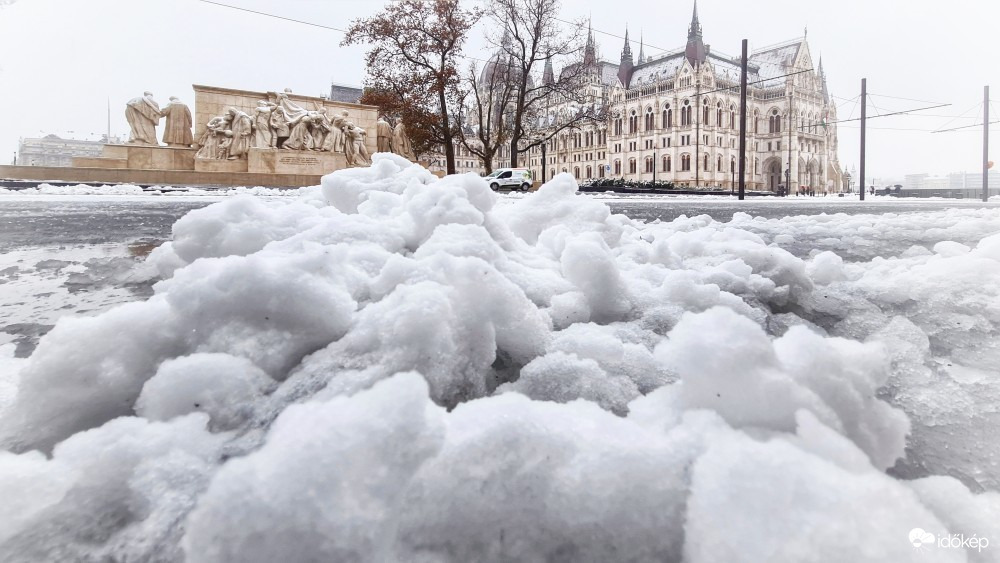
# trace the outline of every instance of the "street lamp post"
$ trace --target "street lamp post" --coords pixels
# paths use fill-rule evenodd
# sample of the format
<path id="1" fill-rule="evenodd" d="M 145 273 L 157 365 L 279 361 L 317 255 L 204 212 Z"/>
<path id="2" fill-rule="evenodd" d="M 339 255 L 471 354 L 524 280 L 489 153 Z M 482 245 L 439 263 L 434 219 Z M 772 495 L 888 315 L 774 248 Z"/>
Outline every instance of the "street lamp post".
<path id="1" fill-rule="evenodd" d="M 785 173 L 786 180 L 785 189 L 785 194 L 786 196 L 790 195 L 790 190 L 791 186 L 790 181 L 790 161 L 787 167 Z"/>

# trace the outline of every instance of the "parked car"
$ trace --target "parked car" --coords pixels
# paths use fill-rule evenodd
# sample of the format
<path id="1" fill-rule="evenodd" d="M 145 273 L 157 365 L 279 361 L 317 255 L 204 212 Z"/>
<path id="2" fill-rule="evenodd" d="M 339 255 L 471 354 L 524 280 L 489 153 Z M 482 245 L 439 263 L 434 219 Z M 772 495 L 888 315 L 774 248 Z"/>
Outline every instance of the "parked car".
<path id="1" fill-rule="evenodd" d="M 527 191 L 532 187 L 533 181 L 530 170 L 519 168 L 500 168 L 485 177 L 490 186 L 494 191 L 498 191 L 506 189 L 513 190 Z"/>

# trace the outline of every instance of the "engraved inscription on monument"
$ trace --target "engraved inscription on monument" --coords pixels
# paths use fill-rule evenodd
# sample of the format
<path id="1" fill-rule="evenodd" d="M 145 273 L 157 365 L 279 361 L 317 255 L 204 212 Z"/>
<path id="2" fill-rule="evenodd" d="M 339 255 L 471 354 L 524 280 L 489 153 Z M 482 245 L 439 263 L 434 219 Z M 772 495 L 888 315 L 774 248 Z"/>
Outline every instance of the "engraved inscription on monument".
<path id="1" fill-rule="evenodd" d="M 285 165 L 314 166 L 319 165 L 320 163 L 319 159 L 315 157 L 301 156 L 280 156 L 278 160 L 279 163 Z"/>

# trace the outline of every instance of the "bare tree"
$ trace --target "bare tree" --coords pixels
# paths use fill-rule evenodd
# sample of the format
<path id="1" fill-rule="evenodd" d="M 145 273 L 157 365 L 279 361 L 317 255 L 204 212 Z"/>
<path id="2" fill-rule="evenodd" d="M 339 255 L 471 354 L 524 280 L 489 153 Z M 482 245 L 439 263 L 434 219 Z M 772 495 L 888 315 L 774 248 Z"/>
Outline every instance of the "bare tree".
<path id="1" fill-rule="evenodd" d="M 411 106 L 411 111 L 401 113 L 425 116 L 436 114 L 436 119 L 428 119 L 422 124 L 407 123 L 408 129 L 420 124 L 429 128 L 428 138 L 444 147 L 448 174 L 455 173 L 454 140 L 457 128 L 451 117 L 451 110 L 458 100 L 457 89 L 459 77 L 456 61 L 469 30 L 483 14 L 480 9 L 462 9 L 458 0 L 394 0 L 373 17 L 354 20 L 348 30 L 342 45 L 365 43 L 373 45 L 366 57 L 368 74 L 366 86 L 383 95 L 397 95 L 400 107 Z"/>
<path id="2" fill-rule="evenodd" d="M 481 160 L 487 173 L 492 173 L 495 156 L 510 138 L 510 116 L 516 85 L 510 75 L 510 67 L 499 53 L 483 67 L 481 74 L 475 62 L 470 64 L 463 80 L 463 94 L 460 121 L 464 126 L 461 131 L 460 139 L 464 147 Z"/>
<path id="3" fill-rule="evenodd" d="M 559 19 L 560 0 L 496 0 L 493 4 L 493 17 L 502 36 L 491 38 L 505 55 L 511 68 L 509 76 L 514 86 L 510 116 L 510 143 L 511 166 L 518 166 L 518 156 L 547 141 L 562 131 L 603 121 L 606 116 L 604 100 L 600 99 L 599 89 L 587 88 L 589 82 L 600 77 L 600 69 L 592 51 L 593 45 L 589 40 L 584 48 L 584 28 L 583 23 L 563 25 Z M 561 71 L 557 79 L 535 81 L 542 67 L 555 61 L 569 62 Z"/>

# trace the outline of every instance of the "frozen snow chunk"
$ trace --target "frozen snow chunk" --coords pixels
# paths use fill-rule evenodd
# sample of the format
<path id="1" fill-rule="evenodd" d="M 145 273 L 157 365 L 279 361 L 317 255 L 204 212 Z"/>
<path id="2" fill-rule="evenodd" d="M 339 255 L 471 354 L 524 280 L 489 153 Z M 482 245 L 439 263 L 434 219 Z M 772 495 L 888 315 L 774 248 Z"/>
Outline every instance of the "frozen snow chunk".
<path id="1" fill-rule="evenodd" d="M 189 356 L 169 360 L 161 364 L 155 376 L 146 382 L 136 403 L 136 413 L 150 420 L 166 420 L 193 412 L 206 412 L 211 418 L 210 427 L 214 430 L 230 430 L 241 426 L 252 414 L 254 405 L 274 383 L 264 372 L 247 359 L 224 354 L 194 354 Z"/>
<path id="2" fill-rule="evenodd" d="M 4 487 L 4 505 L 18 512 L 0 511 L 0 557 L 4 562 L 68 561 L 180 561 L 183 557 L 179 545 L 184 519 L 206 487 L 219 459 L 225 435 L 213 435 L 206 431 L 207 415 L 196 414 L 166 423 L 152 423 L 140 418 L 122 417 L 95 429 L 80 433 L 57 445 L 50 460 L 44 460 L 36 451 L 16 456 L 5 452 L 0 455 L 0 487 Z"/>
<path id="3" fill-rule="evenodd" d="M 825 251 L 818 254 L 807 263 L 806 268 L 806 272 L 813 282 L 822 285 L 827 285 L 834 282 L 843 281 L 848 278 L 844 269 L 843 259 L 838 255 L 829 251 Z"/>
<path id="4" fill-rule="evenodd" d="M 606 323 L 621 320 L 631 311 L 632 304 L 618 268 L 607 247 L 602 240 L 591 237 L 580 237 L 568 243 L 561 257 L 562 274 L 581 290 L 586 297 L 591 311 L 591 320 L 598 323 Z"/>
<path id="5" fill-rule="evenodd" d="M 555 334 L 548 350 L 573 354 L 582 359 L 590 359 L 598 363 L 605 372 L 611 375 L 628 377 L 636 386 L 640 393 L 647 393 L 671 381 L 671 376 L 655 359 L 650 351 L 645 345 L 632 342 L 623 342 L 616 333 L 618 325 L 599 325 L 591 323 L 580 323 L 571 326 Z"/>
<path id="6" fill-rule="evenodd" d="M 704 434 L 721 426 L 717 418 L 687 425 L 667 435 L 643 428 L 584 401 L 565 404 L 531 401 L 518 394 L 510 393 L 461 404 L 447 416 L 447 441 L 439 454 L 420 467 L 401 503 L 394 560 L 455 562 L 478 561 L 680 561 L 688 465 L 700 452 Z"/>
<path id="7" fill-rule="evenodd" d="M 796 240 L 793 235 L 785 234 L 780 234 L 774 237 L 774 242 L 779 245 L 786 245 L 795 244 Z"/>
<path id="8" fill-rule="evenodd" d="M 680 383 L 652 392 L 649 400 L 678 405 L 684 410 L 698 408 L 715 410 L 734 427 L 753 426 L 791 433 L 795 427 L 795 412 L 802 408 L 812 412 L 820 421 L 846 436 L 861 448 L 879 469 L 890 467 L 903 453 L 909 422 L 902 412 L 877 399 L 874 393 L 888 378 L 888 363 L 880 346 L 824 337 L 802 326 L 791 327 L 785 335 L 772 343 L 757 324 L 725 308 L 715 308 L 703 313 L 686 315 L 655 352 L 658 359 L 681 378 Z M 715 342 L 726 342 L 723 348 Z"/>
<path id="9" fill-rule="evenodd" d="M 963 244 L 951 241 L 942 241 L 935 244 L 933 248 L 934 252 L 944 257 L 952 257 L 959 256 L 966 254 L 970 251 L 970 247 Z"/>
<path id="10" fill-rule="evenodd" d="M 371 192 L 384 192 L 401 194 L 410 186 L 423 186 L 437 182 L 437 178 L 422 166 L 392 153 L 378 153 L 372 156 L 372 164 L 368 167 L 341 169 L 321 178 L 322 192 L 328 202 L 344 213 L 357 213 L 359 205 L 368 199 Z"/>
<path id="11" fill-rule="evenodd" d="M 258 451 L 227 463 L 217 474 L 186 522 L 183 546 L 188 562 L 240 561 L 245 562 L 391 560 L 385 550 L 391 545 L 392 523 L 406 506 L 400 497 L 419 466 L 438 452 L 444 440 L 443 410 L 428 401 L 426 382 L 416 373 L 398 375 L 352 397 L 340 397 L 327 401 L 289 406 L 272 425 L 265 444 Z"/>
<path id="12" fill-rule="evenodd" d="M 1000 261 L 1000 233 L 998 233 L 984 238 L 978 242 L 973 254 L 979 257 L 988 258 L 993 260 Z"/>
<path id="13" fill-rule="evenodd" d="M 923 560 L 907 539 L 913 527 L 924 525 L 932 529 L 940 524 L 934 514 L 925 508 L 905 485 L 875 471 L 860 473 L 850 471 L 781 440 L 758 442 L 744 435 L 730 434 L 714 439 L 706 453 L 695 462 L 685 524 L 685 559 L 691 561 L 763 562 L 772 561 L 824 562 L 831 561 L 873 562 Z M 965 562 L 965 554 L 958 550 L 934 551 L 934 561 Z"/>
<path id="14" fill-rule="evenodd" d="M 553 352 L 532 361 L 521 370 L 519 379 L 515 382 L 505 384 L 498 388 L 496 392 L 515 391 L 537 400 L 545 400 L 563 403 L 579 399 L 585 399 L 596 403 L 603 408 L 621 415 L 626 414 L 628 402 L 640 395 L 638 389 L 633 381 L 624 376 L 605 372 L 595 360 L 561 352 Z"/>

